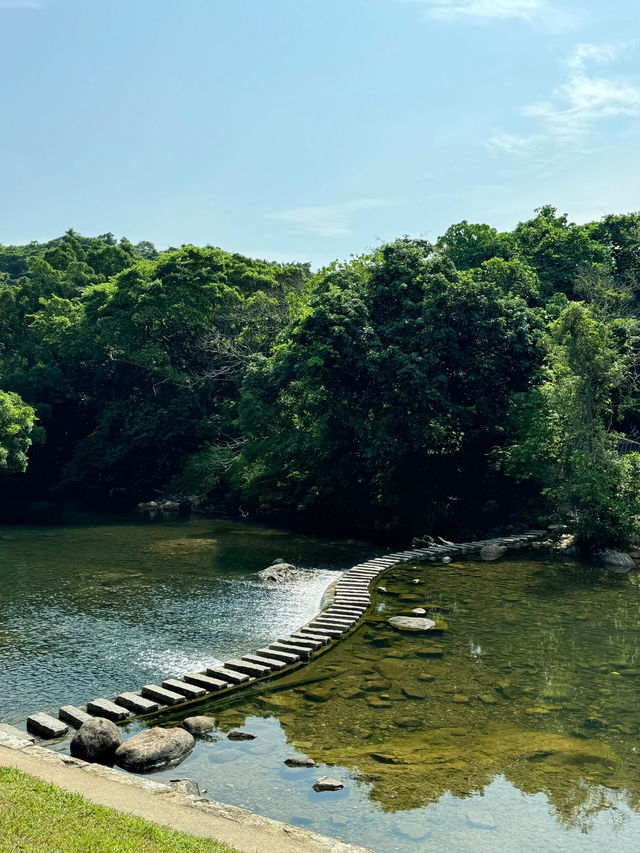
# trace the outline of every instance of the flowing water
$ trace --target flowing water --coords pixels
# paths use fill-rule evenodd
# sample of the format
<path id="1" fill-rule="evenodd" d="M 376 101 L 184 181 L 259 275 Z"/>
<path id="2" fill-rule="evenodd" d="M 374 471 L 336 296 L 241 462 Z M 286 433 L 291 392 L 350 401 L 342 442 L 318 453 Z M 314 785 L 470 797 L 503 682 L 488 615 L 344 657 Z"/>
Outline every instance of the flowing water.
<path id="1" fill-rule="evenodd" d="M 366 623 L 301 669 L 232 695 L 127 725 L 122 733 L 128 738 L 147 724 L 178 725 L 186 714 L 209 713 L 218 726 L 178 767 L 154 774 L 154 778 L 191 778 L 207 791 L 207 796 L 362 845 L 380 853 L 444 850 L 469 851 L 634 852 L 640 850 L 640 590 L 638 574 L 620 578 L 561 558 L 541 558 L 524 552 L 490 565 L 474 561 L 395 567 L 382 581 L 388 591 L 377 593 Z M 21 722 L 27 713 L 135 687 L 264 645 L 313 614 L 336 571 L 361 559 L 367 549 L 356 543 L 328 543 L 260 526 L 200 520 L 156 524 L 85 521 L 76 525 L 0 528 L 0 719 Z M 294 583 L 275 588 L 257 582 L 254 573 L 279 555 L 310 570 Z M 424 635 L 397 632 L 386 622 L 390 616 L 407 613 L 422 606 L 437 620 L 438 632 Z M 342 780 L 343 791 L 316 794 L 311 785 L 322 774 Z M 315 759 L 316 768 L 288 768 L 283 761 L 295 753 Z M 228 740 L 226 732 L 239 727 L 257 737 L 248 741 Z"/>
<path id="2" fill-rule="evenodd" d="M 377 593 L 372 617 L 352 635 L 302 669 L 227 700 L 212 701 L 161 717 L 162 724 L 177 724 L 188 714 L 209 713 L 219 727 L 178 767 L 158 773 L 155 778 L 190 778 L 208 790 L 208 796 L 369 847 L 375 851 L 563 851 L 637 851 L 640 847 L 640 591 L 637 574 L 622 579 L 573 562 L 526 557 L 487 564 L 476 562 L 397 567 L 384 578 L 387 594 Z M 437 619 L 439 633 L 428 635 L 401 633 L 387 624 L 388 616 L 408 613 L 419 605 Z M 344 782 L 341 792 L 315 793 L 311 785 L 322 774 Z M 317 768 L 289 768 L 282 762 L 292 754 L 303 754 L 316 760 Z M 250 741 L 231 741 L 225 735 L 231 728 L 241 728 L 257 737 Z M 141 730 L 140 722 L 128 726 L 127 736 Z"/>
<path id="3" fill-rule="evenodd" d="M 82 704 L 101 695 L 107 697 L 214 663 L 262 646 L 278 635 L 298 627 L 318 612 L 327 585 L 367 551 L 361 543 L 324 541 L 258 525 L 200 519 L 155 522 L 86 515 L 70 524 L 0 527 L 0 721 L 20 724 L 34 710 L 54 711 L 63 704 Z M 259 581 L 254 575 L 278 556 L 308 570 L 291 582 L 276 586 Z"/>

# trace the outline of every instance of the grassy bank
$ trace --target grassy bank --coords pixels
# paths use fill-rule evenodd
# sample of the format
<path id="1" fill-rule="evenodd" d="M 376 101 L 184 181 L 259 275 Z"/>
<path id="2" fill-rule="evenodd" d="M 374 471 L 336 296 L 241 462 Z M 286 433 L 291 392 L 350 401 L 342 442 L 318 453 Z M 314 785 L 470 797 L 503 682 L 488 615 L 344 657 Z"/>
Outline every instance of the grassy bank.
<path id="1" fill-rule="evenodd" d="M 91 804 L 80 795 L 68 792 L 13 769 L 0 768 L 0 852 L 28 851 L 32 853 L 99 853 L 238 853 L 224 844 L 210 840 L 199 839 L 186 834 L 169 830 L 141 819 L 120 813 L 108 808 Z"/>

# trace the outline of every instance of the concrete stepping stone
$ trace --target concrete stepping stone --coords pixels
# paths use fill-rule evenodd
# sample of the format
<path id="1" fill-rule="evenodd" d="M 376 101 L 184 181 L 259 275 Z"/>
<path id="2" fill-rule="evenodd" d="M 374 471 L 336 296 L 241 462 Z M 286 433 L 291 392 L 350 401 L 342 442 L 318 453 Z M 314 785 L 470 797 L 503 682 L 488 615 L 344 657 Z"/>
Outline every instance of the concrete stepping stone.
<path id="1" fill-rule="evenodd" d="M 178 679 L 167 679 L 162 682 L 162 687 L 179 694 L 189 699 L 195 699 L 205 695 L 206 695 L 206 688 L 196 685 L 187 683 Z"/>
<path id="2" fill-rule="evenodd" d="M 345 633 L 345 629 L 320 624 L 310 623 L 308 629 L 312 634 L 324 634 L 334 639 L 341 637 Z M 301 629 L 303 632 L 307 629 Z"/>
<path id="3" fill-rule="evenodd" d="M 215 666 L 211 667 L 207 667 L 206 673 L 213 678 L 218 678 L 230 684 L 237 685 L 248 682 L 252 679 L 249 674 L 230 669 L 225 666 Z"/>
<path id="4" fill-rule="evenodd" d="M 260 677 L 268 675 L 271 671 L 270 667 L 264 664 L 259 664 L 247 661 L 243 659 L 232 659 L 225 662 L 225 667 L 255 677 Z"/>
<path id="5" fill-rule="evenodd" d="M 157 701 L 162 704 L 170 706 L 176 705 L 185 702 L 185 696 L 174 691 L 160 686 L 151 684 L 143 686 L 141 692 L 144 697 Z"/>
<path id="6" fill-rule="evenodd" d="M 295 637 L 290 636 L 288 637 L 280 638 L 275 645 L 281 645 L 287 648 L 295 649 L 297 651 L 303 648 L 309 656 L 312 651 L 322 647 L 323 643 L 318 640 L 317 641 L 309 640 L 304 640 L 300 637 L 295 638 Z"/>
<path id="7" fill-rule="evenodd" d="M 305 636 L 304 634 L 296 633 L 287 638 L 281 638 L 280 642 L 287 644 L 289 643 L 303 646 L 315 650 L 326 645 L 330 641 L 325 637 L 313 637 L 310 635 Z"/>
<path id="8" fill-rule="evenodd" d="M 58 714 L 60 720 L 71 725 L 75 728 L 80 728 L 81 725 L 89 720 L 94 719 L 91 715 L 80 709 L 70 705 L 60 707 Z"/>
<path id="9" fill-rule="evenodd" d="M 311 654 L 311 650 L 306 647 L 289 645 L 276 642 L 269 645 L 268 649 L 264 649 L 265 653 L 270 652 L 273 656 L 286 654 L 295 656 L 298 660 L 303 659 L 308 660 Z"/>
<path id="10" fill-rule="evenodd" d="M 331 624 L 350 626 L 354 624 L 358 621 L 356 617 L 335 615 L 324 614 L 313 620 L 319 622 L 327 622 Z"/>
<path id="11" fill-rule="evenodd" d="M 184 675 L 183 680 L 191 684 L 195 684 L 204 688 L 211 693 L 229 687 L 229 682 L 199 673 L 188 673 Z"/>
<path id="12" fill-rule="evenodd" d="M 26 725 L 27 731 L 40 737 L 46 739 L 51 739 L 63 737 L 69 730 L 68 726 L 63 722 L 55 718 L 44 712 L 37 712 L 27 718 Z"/>
<path id="13" fill-rule="evenodd" d="M 292 635 L 295 639 L 299 637 L 322 641 L 324 645 L 329 645 L 333 639 L 325 634 L 315 633 L 305 625 L 304 627 L 300 629 Z"/>
<path id="14" fill-rule="evenodd" d="M 131 717 L 131 713 L 127 710 L 111 701 L 103 698 L 98 698 L 87 703 L 87 710 L 92 716 L 105 718 L 114 722 L 120 721 Z"/>
<path id="15" fill-rule="evenodd" d="M 266 666 L 272 670 L 278 670 L 284 668 L 287 664 L 284 662 L 273 657 L 268 657 L 258 652 L 250 654 L 243 655 L 241 660 Z"/>
<path id="16" fill-rule="evenodd" d="M 301 660 L 301 656 L 289 649 L 292 647 L 284 650 L 270 647 L 257 650 L 257 655 L 269 659 L 269 658 L 279 660 L 283 662 L 287 665 L 299 662 Z"/>
<path id="17" fill-rule="evenodd" d="M 132 711 L 136 714 L 141 714 L 152 713 L 159 710 L 160 705 L 156 702 L 142 696 L 135 692 L 125 692 L 116 697 L 116 703 Z"/>

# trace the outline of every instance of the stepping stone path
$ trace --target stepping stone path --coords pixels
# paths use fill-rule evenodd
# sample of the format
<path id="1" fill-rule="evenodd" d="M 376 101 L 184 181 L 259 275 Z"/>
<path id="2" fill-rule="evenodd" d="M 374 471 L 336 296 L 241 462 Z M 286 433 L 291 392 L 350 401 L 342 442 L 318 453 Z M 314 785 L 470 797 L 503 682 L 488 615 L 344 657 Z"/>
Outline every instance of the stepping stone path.
<path id="1" fill-rule="evenodd" d="M 487 546 L 511 549 L 526 547 L 546 537 L 548 531 L 532 530 L 525 534 L 467 543 L 441 544 L 394 553 L 358 564 L 342 575 L 334 587 L 331 603 L 317 616 L 301 628 L 261 649 L 218 665 L 207 667 L 205 672 L 190 672 L 180 677 L 165 679 L 161 685 L 146 684 L 138 691 L 125 691 L 112 699 L 98 698 L 87 703 L 86 709 L 65 705 L 60 708 L 57 719 L 44 712 L 35 713 L 26 720 L 27 731 L 43 739 L 56 739 L 67 734 L 69 725 L 78 728 L 89 719 L 97 717 L 119 722 L 139 715 L 155 713 L 163 708 L 201 700 L 218 692 L 232 690 L 271 676 L 290 667 L 302 667 L 311 656 L 358 626 L 371 604 L 371 587 L 381 574 L 399 564 L 433 562 L 449 563 L 453 559 L 466 554 L 478 554 Z M 436 624 L 428 618 L 415 618 L 419 615 L 417 607 L 412 617 L 393 617 L 389 622 L 404 630 L 430 630 Z M 425 652 L 424 656 L 438 656 L 442 653 L 434 647 L 433 653 Z M 398 619 L 412 625 L 398 624 Z M 419 629 L 417 623 L 424 623 Z"/>

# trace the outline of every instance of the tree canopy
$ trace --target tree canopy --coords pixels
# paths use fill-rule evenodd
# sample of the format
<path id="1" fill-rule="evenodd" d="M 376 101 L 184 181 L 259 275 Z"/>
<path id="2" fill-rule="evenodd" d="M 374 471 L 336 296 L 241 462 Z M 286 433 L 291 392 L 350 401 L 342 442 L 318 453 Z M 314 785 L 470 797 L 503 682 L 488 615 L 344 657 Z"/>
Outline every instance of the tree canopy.
<path id="1" fill-rule="evenodd" d="M 308 264 L 259 261 L 209 246 L 159 250 L 148 241 L 133 242 L 106 234 L 88 238 L 72 230 L 49 242 L 0 247 L 0 468 L 12 476 L 28 467 L 22 478 L 4 475 L 0 487 L 131 502 L 166 494 L 191 495 L 237 511 L 390 532 L 421 533 L 433 527 L 479 529 L 489 521 L 549 511 L 568 501 L 577 509 L 589 547 L 632 541 L 635 535 L 635 457 L 619 453 L 620 444 L 639 435 L 636 385 L 638 296 L 640 289 L 640 214 L 613 215 L 579 226 L 547 205 L 509 232 L 466 221 L 452 225 L 434 244 L 405 237 L 312 274 Z M 29 453 L 34 435 L 45 440 Z"/>

